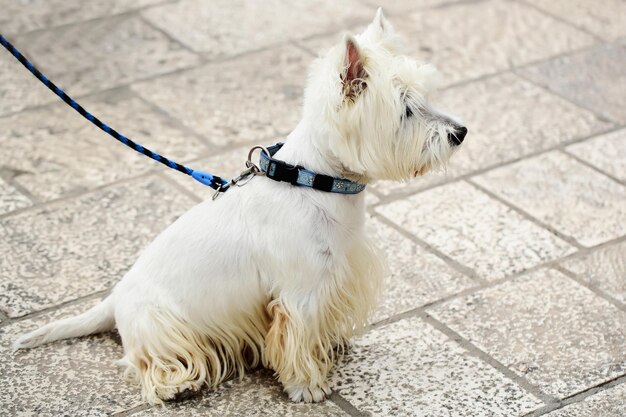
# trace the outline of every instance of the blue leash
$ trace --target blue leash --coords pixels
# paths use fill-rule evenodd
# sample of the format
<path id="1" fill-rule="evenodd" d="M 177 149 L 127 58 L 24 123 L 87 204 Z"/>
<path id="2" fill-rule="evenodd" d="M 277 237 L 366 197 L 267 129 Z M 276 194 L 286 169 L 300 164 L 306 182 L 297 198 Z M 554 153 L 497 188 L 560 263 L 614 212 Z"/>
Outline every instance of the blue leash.
<path id="1" fill-rule="evenodd" d="M 51 81 L 42 73 L 27 59 L 0 33 L 0 43 L 40 81 L 67 104 L 93 124 L 120 142 L 138 152 L 173 169 L 190 176 L 201 183 L 221 192 L 226 191 L 230 185 L 228 181 L 218 176 L 215 176 L 209 173 L 193 169 L 178 163 L 146 148 L 139 144 L 129 139 L 98 119 L 79 104 Z"/>

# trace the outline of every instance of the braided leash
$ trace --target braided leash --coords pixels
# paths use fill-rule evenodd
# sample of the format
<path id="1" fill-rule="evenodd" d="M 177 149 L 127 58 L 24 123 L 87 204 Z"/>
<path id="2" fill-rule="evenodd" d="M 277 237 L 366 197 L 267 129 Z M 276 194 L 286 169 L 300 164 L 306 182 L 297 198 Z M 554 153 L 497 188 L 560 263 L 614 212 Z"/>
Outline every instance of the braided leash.
<path id="1" fill-rule="evenodd" d="M 193 169 L 178 163 L 146 148 L 121 134 L 100 120 L 84 108 L 51 81 L 42 73 L 26 58 L 0 33 L 0 43 L 25 67 L 40 81 L 67 104 L 93 124 L 123 144 L 140 153 L 173 169 L 190 176 L 199 182 L 221 192 L 226 191 L 230 184 L 227 180 L 209 173 Z"/>

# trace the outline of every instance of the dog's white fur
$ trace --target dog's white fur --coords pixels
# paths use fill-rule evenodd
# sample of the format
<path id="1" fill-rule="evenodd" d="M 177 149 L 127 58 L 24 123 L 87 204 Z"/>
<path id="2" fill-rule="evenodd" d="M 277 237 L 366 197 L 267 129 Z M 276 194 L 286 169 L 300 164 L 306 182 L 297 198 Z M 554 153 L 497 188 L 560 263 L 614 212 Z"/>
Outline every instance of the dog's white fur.
<path id="1" fill-rule="evenodd" d="M 261 364 L 273 368 L 292 401 L 320 401 L 330 393 L 326 379 L 337 352 L 356 330 L 364 326 L 375 301 L 384 271 L 382 258 L 364 233 L 364 195 L 332 194 L 257 177 L 244 187 L 234 187 L 214 201 L 204 201 L 182 216 L 151 243 L 105 301 L 79 316 L 54 322 L 19 338 L 14 348 L 31 348 L 49 342 L 118 328 L 123 344 L 126 373 L 140 381 L 144 398 L 153 404 L 173 398 L 178 392 L 216 386 L 220 381 Z M 303 118 L 276 157 L 321 173 L 366 182 L 378 179 L 404 180 L 444 163 L 454 151 L 446 139 L 460 123 L 430 107 L 427 98 L 437 74 L 432 66 L 421 66 L 401 53 L 401 41 L 380 10 L 365 32 L 355 37 L 348 36 L 314 63 L 305 93 Z"/>

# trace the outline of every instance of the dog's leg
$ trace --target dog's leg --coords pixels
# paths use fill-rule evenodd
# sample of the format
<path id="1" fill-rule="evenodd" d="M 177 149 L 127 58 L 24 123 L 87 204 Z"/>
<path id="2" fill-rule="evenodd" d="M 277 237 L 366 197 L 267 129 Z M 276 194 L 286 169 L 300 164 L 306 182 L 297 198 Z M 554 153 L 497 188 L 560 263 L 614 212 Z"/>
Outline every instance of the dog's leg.
<path id="1" fill-rule="evenodd" d="M 265 355 L 269 366 L 275 370 L 290 399 L 297 402 L 318 402 L 324 400 L 331 393 L 326 379 L 333 362 L 332 342 L 328 336 L 320 334 L 320 329 L 315 325 L 318 320 L 312 315 L 294 308 L 288 310 L 279 300 L 275 300 L 267 306 L 272 322 L 265 341 Z"/>
<path id="2" fill-rule="evenodd" d="M 122 319 L 117 323 L 125 350 L 125 356 L 118 363 L 127 367 L 125 374 L 128 378 L 141 384 L 143 398 L 152 404 L 156 404 L 194 394 L 205 385 L 213 389 L 222 381 L 231 377 L 241 376 L 247 369 L 256 367 L 260 363 L 264 331 L 268 326 L 267 316 L 260 305 L 253 315 L 243 315 L 233 318 L 233 327 L 198 327 L 197 322 L 173 313 L 171 308 L 140 305 L 127 305 Z"/>
<path id="3" fill-rule="evenodd" d="M 356 244 L 341 266 L 336 266 L 333 271 L 343 271 L 342 274 L 323 273 L 313 280 L 316 284 L 307 291 L 297 285 L 282 293 L 268 305 L 271 324 L 265 339 L 264 363 L 274 369 L 292 401 L 320 402 L 331 392 L 328 386 L 327 376 L 337 357 L 337 352 L 341 352 L 351 336 L 367 324 L 367 317 L 374 306 L 385 269 L 384 263 L 371 243 L 365 239 Z"/>
<path id="4" fill-rule="evenodd" d="M 126 367 L 125 374 L 127 379 L 133 380 L 141 385 L 143 398 L 152 404 L 159 404 L 165 401 L 175 399 L 184 392 L 192 393 L 200 390 L 204 384 L 211 385 L 222 378 L 222 363 L 209 338 L 190 323 L 174 314 L 168 309 L 161 307 L 125 305 L 126 310 L 118 322 L 118 328 L 123 341 L 125 356 L 117 363 Z"/>

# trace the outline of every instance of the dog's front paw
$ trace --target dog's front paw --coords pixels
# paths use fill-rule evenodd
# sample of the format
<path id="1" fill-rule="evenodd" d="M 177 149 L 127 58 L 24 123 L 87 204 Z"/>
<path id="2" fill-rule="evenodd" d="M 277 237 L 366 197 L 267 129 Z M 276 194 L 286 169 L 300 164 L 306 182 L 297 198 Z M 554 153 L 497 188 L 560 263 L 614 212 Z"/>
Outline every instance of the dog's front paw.
<path id="1" fill-rule="evenodd" d="M 299 385 L 294 385 L 286 387 L 285 386 L 285 390 L 291 400 L 295 402 L 303 402 L 307 403 L 316 402 L 320 402 L 326 399 L 331 393 L 331 391 L 327 383 L 324 383 L 319 386 L 314 387 Z"/>

